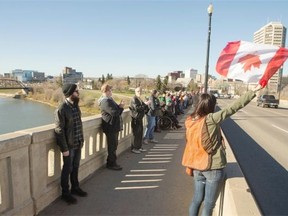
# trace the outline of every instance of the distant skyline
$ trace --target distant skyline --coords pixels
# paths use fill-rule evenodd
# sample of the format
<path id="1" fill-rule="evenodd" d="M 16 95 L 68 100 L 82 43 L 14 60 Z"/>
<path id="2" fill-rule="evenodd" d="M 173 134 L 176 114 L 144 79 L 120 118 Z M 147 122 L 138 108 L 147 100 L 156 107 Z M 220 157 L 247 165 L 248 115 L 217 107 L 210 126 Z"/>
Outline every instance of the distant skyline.
<path id="1" fill-rule="evenodd" d="M 178 70 L 184 71 L 190 68 L 196 69 L 201 75 L 205 71 L 208 29 L 208 17 L 207 8 L 211 2 L 214 8 L 212 19 L 212 26 L 210 50 L 209 74 L 219 77 L 215 69 L 217 60 L 222 49 L 226 46 L 227 42 L 241 40 L 253 42 L 253 33 L 268 23 L 274 21 L 280 21 L 287 29 L 288 23 L 288 17 L 287 12 L 288 4 L 287 0 L 256 0 L 252 1 L 216 0 L 212 1 L 200 0 L 92 0 L 4 0 L 0 0 L 0 74 L 8 73 L 15 69 L 44 71 L 46 75 L 58 76 L 66 66 L 83 73 L 85 77 L 98 77 L 109 73 L 115 77 L 122 76 L 128 76 L 132 77 L 139 74 L 144 74 L 155 79 L 159 75 L 163 76 L 170 72 Z M 284 75 L 288 74 L 288 63 L 284 67 Z"/>

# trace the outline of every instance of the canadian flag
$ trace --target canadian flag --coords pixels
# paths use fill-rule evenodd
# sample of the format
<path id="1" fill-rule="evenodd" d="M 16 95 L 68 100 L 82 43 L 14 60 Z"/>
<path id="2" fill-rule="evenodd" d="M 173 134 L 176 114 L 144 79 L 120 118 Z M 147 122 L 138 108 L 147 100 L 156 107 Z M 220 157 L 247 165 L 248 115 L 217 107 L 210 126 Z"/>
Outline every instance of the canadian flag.
<path id="1" fill-rule="evenodd" d="M 259 44 L 243 41 L 236 41 L 234 42 L 229 42 L 225 48 L 223 49 L 217 62 L 216 69 L 217 72 L 225 77 L 229 78 L 238 79 L 249 83 L 254 82 L 258 82 L 263 87 L 267 85 L 268 81 L 284 63 L 288 57 L 288 49 L 272 45 L 263 44 Z"/>

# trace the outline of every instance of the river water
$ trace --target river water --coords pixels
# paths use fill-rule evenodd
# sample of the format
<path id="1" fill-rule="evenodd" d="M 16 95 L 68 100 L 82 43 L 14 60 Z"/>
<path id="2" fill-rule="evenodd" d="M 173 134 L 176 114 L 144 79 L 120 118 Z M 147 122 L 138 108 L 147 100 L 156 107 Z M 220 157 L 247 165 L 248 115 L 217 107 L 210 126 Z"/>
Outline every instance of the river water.
<path id="1" fill-rule="evenodd" d="M 54 114 L 55 108 L 44 104 L 27 100 L 10 98 L 11 97 L 0 97 L 0 135 L 6 133 L 12 132 L 25 129 L 41 126 L 49 124 L 54 123 Z"/>

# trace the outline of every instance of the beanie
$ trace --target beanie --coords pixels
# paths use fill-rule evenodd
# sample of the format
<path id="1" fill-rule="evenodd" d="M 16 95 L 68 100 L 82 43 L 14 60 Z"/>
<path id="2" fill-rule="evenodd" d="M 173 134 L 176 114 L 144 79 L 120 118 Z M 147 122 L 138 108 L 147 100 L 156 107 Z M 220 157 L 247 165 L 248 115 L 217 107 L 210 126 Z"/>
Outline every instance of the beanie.
<path id="1" fill-rule="evenodd" d="M 65 96 L 66 97 L 67 97 L 71 96 L 77 87 L 77 85 L 75 84 L 64 84 L 62 88 L 63 93 Z"/>

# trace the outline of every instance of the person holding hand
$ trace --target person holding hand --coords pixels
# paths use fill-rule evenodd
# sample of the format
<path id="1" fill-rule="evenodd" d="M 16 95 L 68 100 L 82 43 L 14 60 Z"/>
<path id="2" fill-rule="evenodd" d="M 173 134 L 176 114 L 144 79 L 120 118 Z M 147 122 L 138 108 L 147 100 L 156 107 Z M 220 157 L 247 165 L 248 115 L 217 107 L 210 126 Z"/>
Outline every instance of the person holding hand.
<path id="1" fill-rule="evenodd" d="M 87 196 L 87 192 L 83 191 L 79 186 L 78 176 L 78 172 L 80 164 L 81 154 L 81 150 L 84 141 L 82 121 L 81 118 L 81 112 L 78 104 L 79 102 L 79 91 L 76 84 L 64 84 L 62 88 L 65 97 L 65 101 L 56 109 L 55 114 L 55 133 L 57 144 L 60 148 L 63 158 L 63 167 L 61 173 L 61 182 L 62 194 L 61 199 L 70 204 L 76 204 L 78 200 L 71 195 L 72 194 L 78 196 L 83 197 Z M 71 192 L 69 189 L 69 177 L 71 184 Z"/>
<path id="2" fill-rule="evenodd" d="M 121 115 L 124 109 L 125 104 L 123 100 L 118 104 L 116 103 L 112 97 L 112 86 L 108 85 L 109 84 L 104 84 L 101 88 L 102 96 L 98 101 L 99 106 L 101 111 L 102 121 L 102 128 L 104 133 L 105 133 L 107 140 L 107 146 L 108 154 L 106 166 L 109 169 L 114 170 L 118 170 L 116 171 L 123 170 L 121 166 L 117 164 L 116 159 L 117 161 L 117 155 L 116 153 L 118 145 L 118 141 L 119 131 L 121 131 L 123 127 L 123 124 Z"/>

